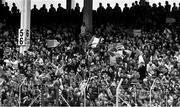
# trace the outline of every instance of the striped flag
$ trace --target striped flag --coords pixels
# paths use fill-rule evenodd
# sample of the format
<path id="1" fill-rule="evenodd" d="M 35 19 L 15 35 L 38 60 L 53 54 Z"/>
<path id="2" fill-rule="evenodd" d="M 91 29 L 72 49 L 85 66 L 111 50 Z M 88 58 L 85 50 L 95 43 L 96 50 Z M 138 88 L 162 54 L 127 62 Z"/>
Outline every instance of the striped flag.
<path id="1" fill-rule="evenodd" d="M 55 40 L 47 40 L 47 47 L 52 48 L 56 47 L 60 44 L 57 40 L 53 39 Z"/>

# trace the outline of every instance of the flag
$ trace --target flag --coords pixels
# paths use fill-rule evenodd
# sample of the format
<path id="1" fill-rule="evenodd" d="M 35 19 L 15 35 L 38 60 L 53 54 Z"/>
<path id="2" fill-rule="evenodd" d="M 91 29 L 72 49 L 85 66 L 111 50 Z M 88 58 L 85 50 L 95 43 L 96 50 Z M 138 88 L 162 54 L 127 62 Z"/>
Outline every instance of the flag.
<path id="1" fill-rule="evenodd" d="M 53 39 L 55 40 L 47 40 L 47 47 L 52 48 L 56 47 L 60 44 L 57 40 Z"/>
<path id="2" fill-rule="evenodd" d="M 116 45 L 116 49 L 119 50 L 124 50 L 125 49 L 123 45 L 121 43 L 117 43 Z"/>
<path id="3" fill-rule="evenodd" d="M 176 22 L 176 19 L 174 18 L 166 18 L 166 22 L 167 24 L 171 24 Z"/>
<path id="4" fill-rule="evenodd" d="M 96 47 L 99 43 L 100 42 L 100 38 L 98 38 L 94 36 L 93 36 L 90 41 L 89 44 L 89 46 L 90 44 L 92 48 L 96 48 Z"/>

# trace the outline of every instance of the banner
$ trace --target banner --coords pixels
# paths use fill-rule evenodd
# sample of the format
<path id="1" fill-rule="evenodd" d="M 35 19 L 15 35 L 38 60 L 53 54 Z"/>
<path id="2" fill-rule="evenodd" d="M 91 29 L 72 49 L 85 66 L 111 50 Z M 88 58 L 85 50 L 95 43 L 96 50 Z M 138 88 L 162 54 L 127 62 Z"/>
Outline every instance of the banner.
<path id="1" fill-rule="evenodd" d="M 166 18 L 166 22 L 167 24 L 171 24 L 176 22 L 176 19 L 174 18 Z"/>
<path id="2" fill-rule="evenodd" d="M 124 45 L 123 45 L 120 43 L 112 43 L 114 44 L 110 44 L 108 47 L 108 51 L 112 51 L 110 52 L 117 50 L 124 50 L 125 49 Z"/>
<path id="3" fill-rule="evenodd" d="M 52 48 L 57 47 L 60 43 L 56 40 L 47 40 L 47 47 Z"/>
<path id="4" fill-rule="evenodd" d="M 141 32 L 143 31 L 140 30 L 133 30 L 134 37 L 135 36 L 141 36 Z"/>

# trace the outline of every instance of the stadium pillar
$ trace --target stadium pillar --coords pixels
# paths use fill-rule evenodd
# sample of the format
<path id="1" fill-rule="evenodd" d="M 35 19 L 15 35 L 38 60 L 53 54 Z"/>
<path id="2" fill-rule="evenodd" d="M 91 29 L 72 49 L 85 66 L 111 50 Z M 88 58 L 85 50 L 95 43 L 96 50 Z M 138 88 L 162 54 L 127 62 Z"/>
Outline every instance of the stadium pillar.
<path id="1" fill-rule="evenodd" d="M 84 6 L 83 17 L 83 21 L 87 27 L 88 29 L 88 31 L 92 32 L 93 28 L 92 23 L 92 18 L 93 4 L 93 0 L 84 0 Z"/>
<path id="2" fill-rule="evenodd" d="M 66 0 L 66 9 L 69 10 L 76 8 L 75 7 L 75 0 Z"/>
<path id="3" fill-rule="evenodd" d="M 27 51 L 30 45 L 30 18 L 31 12 L 30 14 L 31 10 L 31 0 L 22 0 L 21 13 L 21 18 L 20 25 L 19 36 L 18 40 L 20 47 L 20 53 L 24 54 L 24 51 Z"/>

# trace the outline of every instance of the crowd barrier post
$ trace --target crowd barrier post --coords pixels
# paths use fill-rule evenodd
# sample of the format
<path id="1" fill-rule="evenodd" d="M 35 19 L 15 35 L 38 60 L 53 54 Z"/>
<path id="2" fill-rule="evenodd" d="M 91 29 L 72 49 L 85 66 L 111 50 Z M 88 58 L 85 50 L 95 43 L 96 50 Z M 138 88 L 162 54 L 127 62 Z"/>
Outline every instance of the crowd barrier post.
<path id="1" fill-rule="evenodd" d="M 24 78 L 23 82 L 20 84 L 19 89 L 19 107 L 21 106 L 21 88 L 27 78 Z"/>
<path id="2" fill-rule="evenodd" d="M 60 92 L 62 91 L 59 89 L 59 97 L 60 95 L 59 99 L 61 97 L 65 103 L 66 103 L 68 107 L 70 107 L 70 105 L 69 104 Z"/>
<path id="3" fill-rule="evenodd" d="M 41 97 L 41 92 L 30 104 L 28 107 L 31 107 L 38 98 Z"/>
<path id="4" fill-rule="evenodd" d="M 168 107 L 168 99 L 167 92 L 167 88 L 166 90 L 166 107 Z"/>
<path id="5" fill-rule="evenodd" d="M 152 95 L 152 91 L 154 88 L 154 86 L 156 82 L 157 78 L 155 78 L 151 87 L 150 88 L 150 107 L 152 107 L 152 97 L 151 99 Z"/>
<path id="6" fill-rule="evenodd" d="M 2 93 L 0 89 L 0 107 L 2 106 Z M 0 88 L 2 89 L 1 85 Z"/>
<path id="7" fill-rule="evenodd" d="M 119 103 L 119 95 L 120 87 L 122 83 L 123 79 L 121 79 L 116 89 L 116 107 L 118 107 Z"/>
<path id="8" fill-rule="evenodd" d="M 44 97 L 43 93 L 44 95 L 44 90 L 45 86 L 43 85 L 41 85 L 41 88 L 40 91 L 41 89 L 40 94 L 40 106 L 44 106 Z"/>

